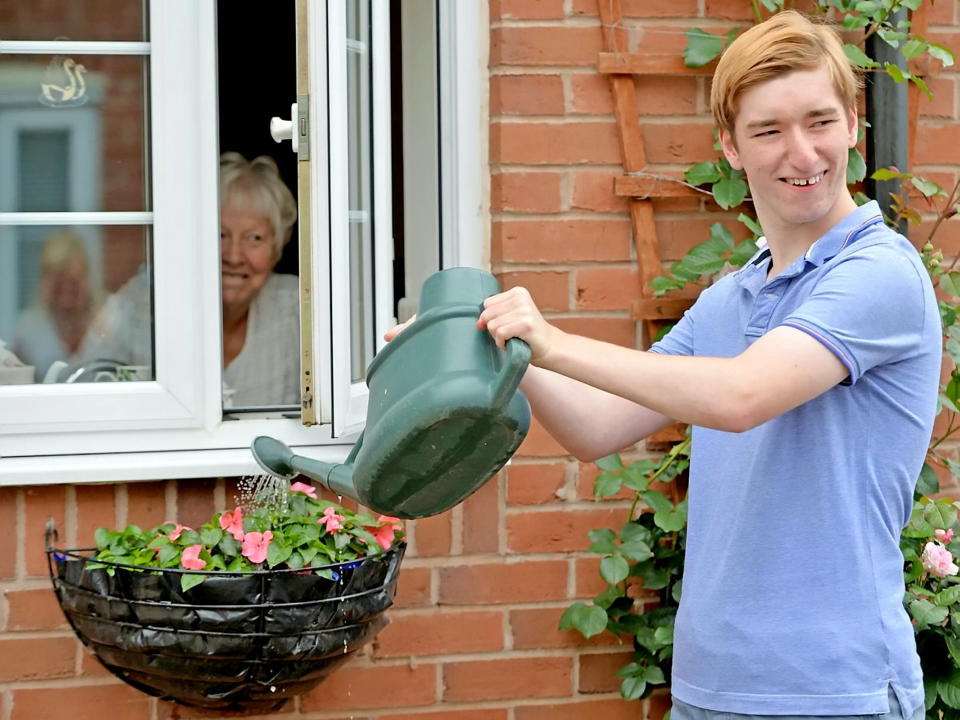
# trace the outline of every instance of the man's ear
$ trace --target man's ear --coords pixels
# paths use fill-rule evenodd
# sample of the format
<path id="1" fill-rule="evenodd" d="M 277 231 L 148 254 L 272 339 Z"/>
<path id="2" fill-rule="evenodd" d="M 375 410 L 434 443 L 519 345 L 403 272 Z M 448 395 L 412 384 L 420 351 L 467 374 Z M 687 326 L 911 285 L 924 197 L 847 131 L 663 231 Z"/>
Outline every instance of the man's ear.
<path id="1" fill-rule="evenodd" d="M 848 148 L 852 148 L 856 146 L 859 133 L 858 113 L 855 107 L 851 107 L 848 112 L 847 120 L 848 124 Z"/>
<path id="2" fill-rule="evenodd" d="M 739 153 L 736 147 L 735 140 L 732 132 L 723 129 L 719 129 L 718 134 L 723 153 L 733 169 L 738 170 L 744 169 L 740 160 Z"/>

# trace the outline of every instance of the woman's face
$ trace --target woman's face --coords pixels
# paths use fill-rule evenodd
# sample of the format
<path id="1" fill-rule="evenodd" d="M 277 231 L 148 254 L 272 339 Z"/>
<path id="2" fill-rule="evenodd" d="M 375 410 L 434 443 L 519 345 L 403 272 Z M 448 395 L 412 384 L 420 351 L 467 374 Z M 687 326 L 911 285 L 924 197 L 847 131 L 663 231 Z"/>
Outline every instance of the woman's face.
<path id="1" fill-rule="evenodd" d="M 268 218 L 225 205 L 221 210 L 221 256 L 222 302 L 225 313 L 245 313 L 256 295 L 266 282 L 279 259 L 272 226 Z"/>

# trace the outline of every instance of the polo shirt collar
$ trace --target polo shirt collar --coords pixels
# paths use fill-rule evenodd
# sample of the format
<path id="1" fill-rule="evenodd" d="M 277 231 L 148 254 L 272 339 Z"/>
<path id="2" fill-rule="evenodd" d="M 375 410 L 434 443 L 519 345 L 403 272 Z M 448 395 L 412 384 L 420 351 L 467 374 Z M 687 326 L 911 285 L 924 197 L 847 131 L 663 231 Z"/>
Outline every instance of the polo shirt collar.
<path id="1" fill-rule="evenodd" d="M 799 274 L 807 263 L 818 266 L 831 259 L 856 239 L 861 230 L 878 222 L 884 221 L 877 201 L 871 200 L 850 213 L 810 246 L 805 254 L 798 259 L 778 277 L 783 278 L 791 277 Z M 759 249 L 737 274 L 739 283 L 754 296 L 767 281 L 767 272 L 771 253 L 764 237 L 758 241 Z"/>

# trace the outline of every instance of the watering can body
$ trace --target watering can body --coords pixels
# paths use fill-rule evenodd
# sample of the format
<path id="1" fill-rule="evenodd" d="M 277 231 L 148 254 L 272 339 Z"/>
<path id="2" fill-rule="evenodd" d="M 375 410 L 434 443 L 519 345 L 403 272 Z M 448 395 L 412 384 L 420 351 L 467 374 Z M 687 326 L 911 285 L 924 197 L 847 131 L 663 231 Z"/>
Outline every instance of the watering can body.
<path id="1" fill-rule="evenodd" d="M 426 517 L 448 510 L 477 490 L 505 464 L 525 437 L 530 421 L 529 405 L 517 387 L 529 362 L 529 347 L 519 339 L 508 340 L 506 353 L 498 349 L 489 334 L 475 327 L 484 299 L 501 290 L 493 275 L 473 268 L 453 268 L 433 274 L 423 285 L 417 319 L 377 354 L 366 372 L 369 394 L 366 427 L 344 464 L 332 465 L 292 455 L 281 470 L 304 473 L 340 495 L 345 495 L 378 512 L 402 518 Z M 266 469 L 272 466 L 258 455 L 257 438 L 252 450 Z"/>

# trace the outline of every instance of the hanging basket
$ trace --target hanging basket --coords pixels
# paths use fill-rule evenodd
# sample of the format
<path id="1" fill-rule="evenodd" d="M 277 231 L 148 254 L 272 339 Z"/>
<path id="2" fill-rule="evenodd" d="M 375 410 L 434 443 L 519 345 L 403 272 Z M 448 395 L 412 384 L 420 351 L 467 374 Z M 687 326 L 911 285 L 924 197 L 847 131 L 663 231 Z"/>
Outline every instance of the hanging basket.
<path id="1" fill-rule="evenodd" d="M 267 570 L 240 572 L 145 568 L 98 561 L 92 568 L 92 549 L 60 549 L 47 545 L 47 555 L 53 587 L 66 617 L 80 639 L 107 669 L 129 684 L 153 696 L 197 707 L 228 710 L 276 710 L 291 697 L 312 689 L 388 623 L 384 611 L 392 604 L 405 543 L 379 555 L 327 566 L 333 579 L 318 576 L 314 570 Z M 181 589 L 181 575 L 204 574 L 205 581 L 185 591 Z"/>

